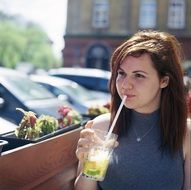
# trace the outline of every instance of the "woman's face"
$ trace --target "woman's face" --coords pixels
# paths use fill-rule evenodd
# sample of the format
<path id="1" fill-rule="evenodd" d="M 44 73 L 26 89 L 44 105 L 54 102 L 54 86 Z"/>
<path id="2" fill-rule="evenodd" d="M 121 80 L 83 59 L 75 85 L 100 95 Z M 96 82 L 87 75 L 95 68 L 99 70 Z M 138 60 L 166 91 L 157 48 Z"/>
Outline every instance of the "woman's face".
<path id="1" fill-rule="evenodd" d="M 118 93 L 121 98 L 121 100 L 125 94 L 127 98 L 125 102 L 125 106 L 130 109 L 133 109 L 138 112 L 143 113 L 150 113 L 156 110 L 160 105 L 161 89 L 166 87 L 168 84 L 168 79 L 164 78 L 160 80 L 156 70 L 153 66 L 153 64 L 151 60 L 150 55 L 145 53 L 138 57 L 129 56 L 123 61 L 118 70 L 116 82 L 116 85 Z"/>

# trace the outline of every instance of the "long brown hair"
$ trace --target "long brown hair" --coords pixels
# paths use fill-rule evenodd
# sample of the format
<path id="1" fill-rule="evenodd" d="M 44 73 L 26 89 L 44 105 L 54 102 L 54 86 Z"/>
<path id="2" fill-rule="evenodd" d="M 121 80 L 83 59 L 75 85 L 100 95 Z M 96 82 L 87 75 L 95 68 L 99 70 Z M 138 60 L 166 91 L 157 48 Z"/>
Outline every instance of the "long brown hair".
<path id="1" fill-rule="evenodd" d="M 187 109 L 185 96 L 184 89 L 183 77 L 183 73 L 181 65 L 183 58 L 182 50 L 180 44 L 176 38 L 172 35 L 168 33 L 156 31 L 148 30 L 138 32 L 133 36 L 129 39 L 120 45 L 114 52 L 111 59 L 111 73 L 112 73 L 110 81 L 111 101 L 111 122 L 112 122 L 119 106 L 121 101 L 116 88 L 116 83 L 117 73 L 119 66 L 124 60 L 128 55 L 134 56 L 138 56 L 143 53 L 147 53 L 150 55 L 151 59 L 160 79 L 165 76 L 169 76 L 169 83 L 167 87 L 163 89 L 161 93 L 160 112 L 161 142 L 161 147 L 163 148 L 168 147 L 171 152 L 174 153 L 182 147 L 183 141 L 185 135 L 186 127 Z M 116 124 L 115 130 L 120 136 L 127 132 L 130 118 L 130 110 L 124 107 L 123 106 L 122 112 L 120 115 Z"/>

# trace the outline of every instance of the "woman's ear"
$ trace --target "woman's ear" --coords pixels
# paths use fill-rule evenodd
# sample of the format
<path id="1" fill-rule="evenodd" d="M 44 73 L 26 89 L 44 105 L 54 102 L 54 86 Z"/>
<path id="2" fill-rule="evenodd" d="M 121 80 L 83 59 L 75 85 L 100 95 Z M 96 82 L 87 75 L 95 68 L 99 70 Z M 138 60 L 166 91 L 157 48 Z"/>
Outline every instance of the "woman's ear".
<path id="1" fill-rule="evenodd" d="M 160 87 L 163 88 L 167 87 L 169 83 L 169 76 L 166 76 L 162 78 L 160 82 Z"/>

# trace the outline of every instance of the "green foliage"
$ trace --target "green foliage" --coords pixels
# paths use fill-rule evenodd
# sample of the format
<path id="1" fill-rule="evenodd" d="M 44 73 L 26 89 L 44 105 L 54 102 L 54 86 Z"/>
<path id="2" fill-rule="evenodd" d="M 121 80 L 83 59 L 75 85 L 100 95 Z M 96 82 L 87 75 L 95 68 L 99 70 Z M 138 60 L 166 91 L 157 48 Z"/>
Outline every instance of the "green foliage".
<path id="1" fill-rule="evenodd" d="M 35 127 L 38 128 L 40 128 L 44 136 L 45 135 L 51 133 L 57 130 L 58 128 L 58 123 L 57 119 L 51 116 L 47 115 L 41 115 L 37 120 Z"/>
<path id="2" fill-rule="evenodd" d="M 3 66 L 13 68 L 20 62 L 25 62 L 33 64 L 37 68 L 48 69 L 52 67 L 60 64 L 59 60 L 57 60 L 53 52 L 52 47 L 52 43 L 49 39 L 47 35 L 39 26 L 35 24 L 30 22 L 26 22 L 22 19 L 6 15 L 0 12 L 0 66 Z"/>

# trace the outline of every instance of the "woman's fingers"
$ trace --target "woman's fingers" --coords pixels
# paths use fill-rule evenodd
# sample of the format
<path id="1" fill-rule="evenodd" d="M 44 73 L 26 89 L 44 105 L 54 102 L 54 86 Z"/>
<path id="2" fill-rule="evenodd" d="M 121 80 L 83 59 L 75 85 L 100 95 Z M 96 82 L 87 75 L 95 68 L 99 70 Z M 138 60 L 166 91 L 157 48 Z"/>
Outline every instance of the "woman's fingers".
<path id="1" fill-rule="evenodd" d="M 91 120 L 87 122 L 85 126 L 85 128 L 92 128 L 93 122 L 93 120 Z"/>
<path id="2" fill-rule="evenodd" d="M 93 140 L 85 138 L 80 138 L 78 142 L 78 147 L 83 147 L 88 148 L 92 145 L 94 144 Z"/>
<path id="3" fill-rule="evenodd" d="M 80 133 L 80 137 L 78 141 L 76 152 L 76 155 L 79 160 L 82 161 L 84 160 L 89 150 L 89 147 L 94 144 L 94 136 L 93 138 L 94 134 L 94 131 L 92 129 L 88 128 L 87 129 L 83 129 Z"/>
<path id="4" fill-rule="evenodd" d="M 86 124 L 85 129 L 81 130 L 80 134 L 80 138 L 79 138 L 77 146 L 76 153 L 77 158 L 81 161 L 83 161 L 87 155 L 90 147 L 94 145 L 104 145 L 105 142 L 100 135 L 103 132 L 96 131 L 96 132 L 92 129 L 91 128 L 93 124 L 93 121 L 90 121 Z M 106 142 L 106 147 L 110 147 L 113 148 L 118 146 L 118 142 L 113 140 L 108 140 L 110 141 Z"/>
<path id="5" fill-rule="evenodd" d="M 81 130 L 80 134 L 80 138 L 88 138 L 88 137 L 92 138 L 94 134 L 94 131 L 92 129 L 89 128 Z"/>
<path id="6" fill-rule="evenodd" d="M 79 147 L 76 149 L 76 155 L 79 160 L 83 162 L 85 159 L 87 155 L 89 148 Z"/>

